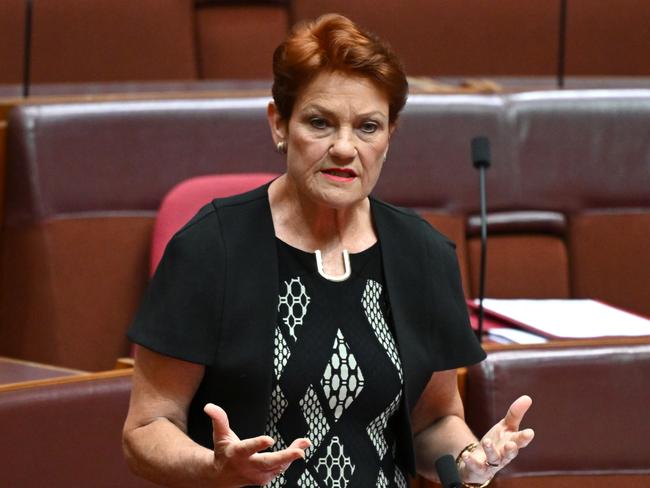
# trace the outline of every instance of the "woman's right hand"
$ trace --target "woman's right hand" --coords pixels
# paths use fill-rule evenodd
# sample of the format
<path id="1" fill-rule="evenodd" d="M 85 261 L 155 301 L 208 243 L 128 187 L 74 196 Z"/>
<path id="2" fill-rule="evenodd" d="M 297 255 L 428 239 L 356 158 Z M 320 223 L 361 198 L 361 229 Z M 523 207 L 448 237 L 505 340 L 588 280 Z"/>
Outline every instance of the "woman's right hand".
<path id="1" fill-rule="evenodd" d="M 235 487 L 251 485 L 265 485 L 284 472 L 294 460 L 305 458 L 305 449 L 311 446 L 311 442 L 304 438 L 294 440 L 288 448 L 272 452 L 263 452 L 275 443 L 274 439 L 268 436 L 262 436 L 241 440 L 230 428 L 226 412 L 221 408 L 213 404 L 207 404 L 204 408 L 205 413 L 212 418 L 214 450 L 214 465 L 221 486 Z"/>

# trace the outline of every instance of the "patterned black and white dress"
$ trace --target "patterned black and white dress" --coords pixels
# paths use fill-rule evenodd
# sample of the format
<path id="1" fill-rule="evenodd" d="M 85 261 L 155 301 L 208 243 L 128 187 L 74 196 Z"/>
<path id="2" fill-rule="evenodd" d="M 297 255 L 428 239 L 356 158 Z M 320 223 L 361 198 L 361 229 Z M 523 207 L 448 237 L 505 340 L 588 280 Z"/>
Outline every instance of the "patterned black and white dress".
<path id="1" fill-rule="evenodd" d="M 346 281 L 338 282 L 330 281 L 319 274 L 314 255 L 294 248 L 277 239 L 280 273 L 280 292 L 274 344 L 274 376 L 271 402 L 265 432 L 277 440 L 272 449 L 284 449 L 297 437 L 307 437 L 314 445 L 306 451 L 306 460 L 294 462 L 287 471 L 268 485 L 272 487 L 326 488 L 379 487 L 407 487 L 407 480 L 395 460 L 395 430 L 396 414 L 402 402 L 403 376 L 400 359 L 388 318 L 389 307 L 384 290 L 380 247 L 378 243 L 365 251 L 350 256 L 352 274 Z"/>

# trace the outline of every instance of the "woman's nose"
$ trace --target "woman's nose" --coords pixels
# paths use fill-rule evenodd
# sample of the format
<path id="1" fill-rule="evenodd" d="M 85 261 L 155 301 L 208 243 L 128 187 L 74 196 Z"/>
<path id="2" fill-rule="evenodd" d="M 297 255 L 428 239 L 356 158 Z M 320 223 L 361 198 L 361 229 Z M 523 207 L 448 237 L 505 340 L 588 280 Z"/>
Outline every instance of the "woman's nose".
<path id="1" fill-rule="evenodd" d="M 353 132 L 351 131 L 344 129 L 337 131 L 336 135 L 329 150 L 331 157 L 339 159 L 350 159 L 355 157 L 357 153 L 356 143 Z"/>

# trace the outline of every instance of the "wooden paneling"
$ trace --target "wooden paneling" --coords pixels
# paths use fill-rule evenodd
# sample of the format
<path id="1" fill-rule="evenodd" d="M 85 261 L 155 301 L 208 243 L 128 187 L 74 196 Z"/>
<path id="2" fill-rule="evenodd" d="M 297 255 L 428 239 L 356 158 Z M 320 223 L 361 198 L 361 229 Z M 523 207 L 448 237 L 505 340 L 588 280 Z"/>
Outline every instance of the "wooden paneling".
<path id="1" fill-rule="evenodd" d="M 408 74 L 437 76 L 446 75 L 554 75 L 557 65 L 557 51 L 559 3 L 546 0 L 501 0 L 485 1 L 463 0 L 414 0 L 378 3 L 372 0 L 331 0 L 316 2 L 312 0 L 293 0 L 292 5 L 296 20 L 311 19 L 328 12 L 337 12 L 347 15 L 365 28 L 376 33 L 389 42 L 402 58 Z"/>
<path id="2" fill-rule="evenodd" d="M 569 0 L 567 10 L 566 71 L 567 75 L 614 75 L 623 76 L 627 75 L 644 76 L 650 75 L 650 3 L 646 0 Z"/>

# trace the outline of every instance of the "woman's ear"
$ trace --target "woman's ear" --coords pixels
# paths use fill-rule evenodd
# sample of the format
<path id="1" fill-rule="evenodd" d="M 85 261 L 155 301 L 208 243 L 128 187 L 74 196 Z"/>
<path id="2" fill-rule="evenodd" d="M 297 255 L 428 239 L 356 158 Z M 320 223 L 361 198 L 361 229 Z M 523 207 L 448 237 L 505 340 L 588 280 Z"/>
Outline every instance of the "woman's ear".
<path id="1" fill-rule="evenodd" d="M 385 162 L 387 158 L 387 156 L 389 149 L 390 144 L 390 140 L 396 128 L 396 122 L 394 122 L 390 124 L 389 129 L 389 134 L 387 143 L 386 148 L 383 155 L 383 161 Z"/>
<path id="2" fill-rule="evenodd" d="M 274 102 L 269 102 L 267 109 L 267 116 L 273 140 L 276 146 L 279 142 L 286 141 L 287 135 L 287 124 L 285 120 L 281 117 L 279 112 Z"/>
<path id="3" fill-rule="evenodd" d="M 392 136 L 397 127 L 398 123 L 398 121 L 397 120 L 389 124 L 389 138 Z"/>

